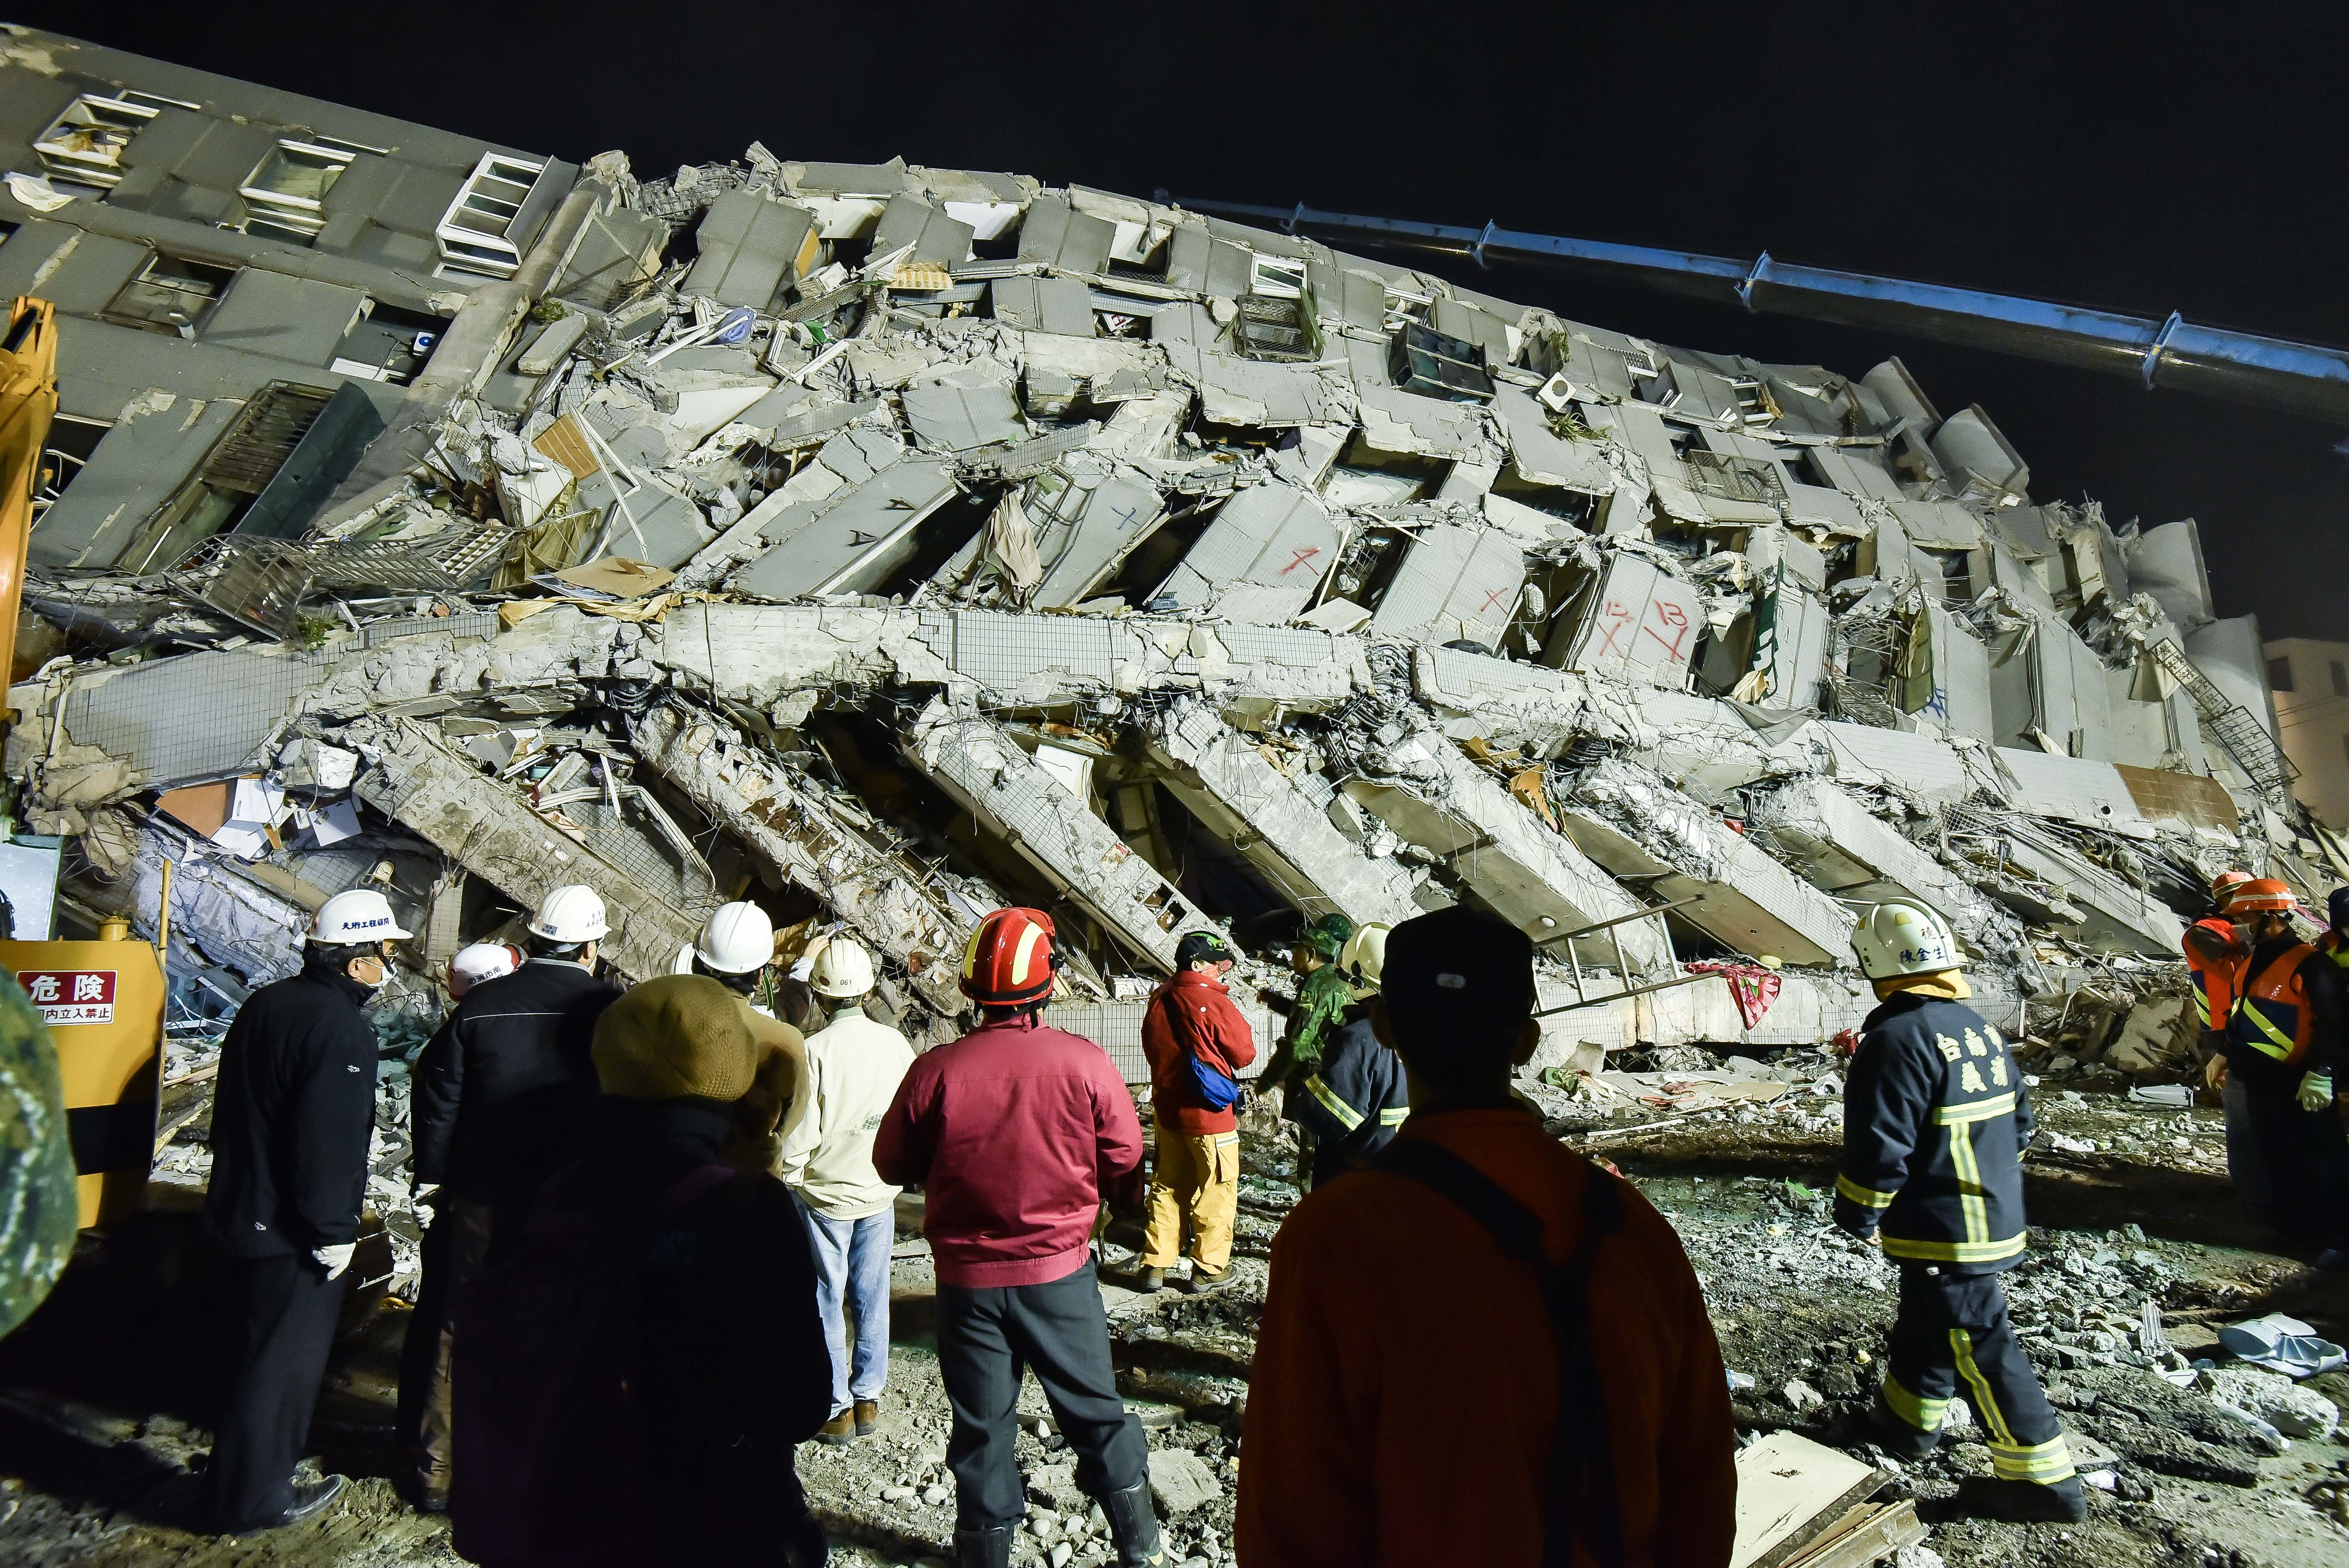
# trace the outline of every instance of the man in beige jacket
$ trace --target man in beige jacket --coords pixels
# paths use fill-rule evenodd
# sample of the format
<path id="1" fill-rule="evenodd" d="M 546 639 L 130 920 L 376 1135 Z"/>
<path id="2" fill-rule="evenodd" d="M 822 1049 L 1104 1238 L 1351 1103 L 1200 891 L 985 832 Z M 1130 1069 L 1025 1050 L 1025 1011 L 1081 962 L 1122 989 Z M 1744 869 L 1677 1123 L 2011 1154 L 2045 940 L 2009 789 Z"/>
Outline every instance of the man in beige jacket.
<path id="1" fill-rule="evenodd" d="M 867 1018 L 860 1004 L 874 984 L 870 956 L 850 938 L 834 935 L 812 962 L 808 983 L 828 1008 L 828 1023 L 808 1037 L 805 1103 L 781 1144 L 781 1169 L 805 1221 L 819 1277 L 818 1301 L 833 1357 L 833 1415 L 817 1434 L 821 1441 L 840 1446 L 874 1431 L 887 1371 L 894 1202 L 901 1189 L 882 1181 L 873 1167 L 874 1137 L 915 1057 L 901 1033 Z M 843 1300 L 857 1319 L 854 1347 L 847 1345 Z"/>

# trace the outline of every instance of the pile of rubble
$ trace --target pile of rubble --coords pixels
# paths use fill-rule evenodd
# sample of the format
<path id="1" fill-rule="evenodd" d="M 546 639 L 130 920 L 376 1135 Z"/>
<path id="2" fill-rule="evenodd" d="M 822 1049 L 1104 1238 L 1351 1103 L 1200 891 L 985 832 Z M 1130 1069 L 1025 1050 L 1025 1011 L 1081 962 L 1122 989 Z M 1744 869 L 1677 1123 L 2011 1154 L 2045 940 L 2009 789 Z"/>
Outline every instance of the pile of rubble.
<path id="1" fill-rule="evenodd" d="M 666 972 L 711 907 L 746 893 L 771 904 L 790 942 L 841 926 L 883 958 L 883 1001 L 918 1044 L 957 1029 L 954 956 L 979 913 L 1006 901 L 1053 908 L 1067 943 L 1066 1019 L 1139 1071 L 1139 1009 L 1187 928 L 1227 929 L 1265 986 L 1299 923 L 1334 909 L 1363 923 L 1471 901 L 1541 943 L 1548 1037 L 1534 1073 L 1643 1047 L 1812 1046 L 1856 1024 L 1871 1004 L 1847 952 L 1855 907 L 1897 893 L 1939 908 L 1973 952 L 1981 1006 L 2037 1047 L 2039 1067 L 2179 1076 L 2178 934 L 2210 872 L 2247 864 L 2319 895 L 2349 864 L 2299 806 L 2209 599 L 2193 521 L 2114 528 L 2096 505 L 2033 501 L 2027 466 L 1979 407 L 1942 417 L 1897 359 L 1859 377 L 1666 347 L 1299 239 L 1130 198 L 1001 174 L 781 160 L 754 144 L 743 159 L 639 181 L 616 152 L 592 160 L 510 285 L 476 289 L 374 436 L 309 475 L 307 511 L 173 517 L 174 559 L 143 573 L 70 564 L 36 532 L 24 646 L 54 654 L 9 694 L 19 822 L 69 840 L 67 918 L 120 913 L 155 934 L 168 867 L 177 1073 L 249 988 L 288 972 L 306 912 L 340 889 L 378 884 L 416 932 L 415 970 L 379 1004 L 389 1058 L 421 1042 L 440 967 L 463 942 L 500 937 L 548 886 L 589 882 L 612 907 L 611 965 L 629 979 Z"/>

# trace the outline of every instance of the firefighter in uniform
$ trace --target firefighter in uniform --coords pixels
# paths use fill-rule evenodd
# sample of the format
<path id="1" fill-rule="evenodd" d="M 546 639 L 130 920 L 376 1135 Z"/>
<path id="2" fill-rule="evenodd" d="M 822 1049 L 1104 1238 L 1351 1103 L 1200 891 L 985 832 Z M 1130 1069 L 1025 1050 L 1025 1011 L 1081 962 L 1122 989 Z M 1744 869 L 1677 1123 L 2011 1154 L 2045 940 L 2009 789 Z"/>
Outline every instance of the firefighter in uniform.
<path id="1" fill-rule="evenodd" d="M 2317 945 L 2337 967 L 2349 970 L 2349 886 L 2333 889 L 2328 899 L 2329 929 L 2318 941 Z"/>
<path id="2" fill-rule="evenodd" d="M 2300 939 L 2290 920 L 2297 901 L 2281 880 L 2259 879 L 2241 883 L 2227 907 L 2251 948 L 2230 1013 L 2223 1046 L 2230 1173 L 2245 1201 L 2263 1210 L 2279 1227 L 2323 1246 L 2322 1266 L 2337 1266 L 2349 1250 L 2349 1215 L 2344 1214 L 2344 1193 L 2349 1193 L 2349 1146 L 2334 1108 L 2334 1066 L 2344 1047 L 2344 1023 L 2349 1023 L 2349 988 L 2337 958 Z M 2332 909 L 2349 914 L 2348 901 L 2334 900 Z"/>
<path id="3" fill-rule="evenodd" d="M 2000 1033 L 1963 1003 L 1971 994 L 1954 940 L 1938 915 L 1918 904 L 1896 901 L 1874 906 L 1854 930 L 1854 948 L 1882 1004 L 1866 1018 L 1845 1098 L 1845 1143 L 1836 1184 L 1835 1223 L 1859 1239 L 1876 1238 L 1900 1270 L 1899 1307 L 1871 1424 L 1873 1440 L 1895 1454 L 1920 1458 L 1937 1448 L 1944 1412 L 1961 1385 L 1988 1434 L 1995 1475 L 1971 1500 L 1982 1513 L 2013 1522 L 2083 1520 L 2086 1507 L 2066 1442 L 2011 1324 L 1997 1274 L 2018 1261 L 2026 1244 L 2020 1162 L 2033 1127 L 2025 1088 Z"/>
<path id="4" fill-rule="evenodd" d="M 1347 941 L 1331 970 L 1343 979 L 1353 996 L 1315 1068 L 1299 1081 L 1288 1102 L 1287 1113 L 1311 1140 L 1311 1187 L 1317 1189 L 1345 1171 L 1361 1168 L 1390 1142 L 1410 1113 L 1408 1089 L 1401 1059 L 1375 1037 L 1366 1002 L 1379 990 L 1390 925 L 1376 923 L 1357 929 Z"/>

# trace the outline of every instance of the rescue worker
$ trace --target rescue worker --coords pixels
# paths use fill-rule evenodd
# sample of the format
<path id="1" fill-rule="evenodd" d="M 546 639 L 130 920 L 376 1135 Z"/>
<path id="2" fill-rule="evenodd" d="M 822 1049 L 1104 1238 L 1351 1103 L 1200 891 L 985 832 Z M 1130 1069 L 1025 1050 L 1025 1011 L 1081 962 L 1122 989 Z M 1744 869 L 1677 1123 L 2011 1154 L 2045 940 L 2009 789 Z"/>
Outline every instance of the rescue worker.
<path id="1" fill-rule="evenodd" d="M 2334 1068 L 2344 1050 L 2344 1023 L 2349 1023 L 2349 986 L 2337 962 L 2300 938 L 2290 919 L 2297 903 L 2286 884 L 2271 878 L 2243 882 L 2227 907 L 2251 948 L 2225 1035 L 2222 1089 L 2227 1100 L 2230 1172 L 2241 1194 L 2282 1230 L 2323 1246 L 2323 1266 L 2336 1266 L 2349 1247 L 2349 1217 L 2342 1198 L 2349 1190 L 2349 1146 L 2334 1108 Z"/>
<path id="2" fill-rule="evenodd" d="M 1353 1001 L 1352 990 L 1336 972 L 1335 964 L 1354 930 L 1350 918 L 1335 913 L 1322 916 L 1309 927 L 1291 954 L 1291 965 L 1302 978 L 1294 1001 L 1273 992 L 1259 993 L 1267 1006 L 1288 1016 L 1283 1037 L 1272 1058 L 1253 1087 L 1257 1095 L 1296 1082 L 1317 1069 L 1327 1041 Z M 1309 1181 L 1312 1156 L 1310 1135 L 1298 1120 L 1290 1102 L 1296 1096 L 1284 1089 L 1281 1117 L 1299 1128 L 1300 1182 Z"/>
<path id="3" fill-rule="evenodd" d="M 1318 1064 L 1325 1038 L 1354 997 L 1333 967 L 1354 927 L 1345 915 L 1333 913 L 1322 917 L 1304 933 L 1291 954 L 1291 966 L 1301 978 L 1298 995 L 1293 1001 L 1270 992 L 1264 996 L 1268 1006 L 1288 1016 L 1283 1037 L 1256 1087 L 1259 1093 L 1302 1075 Z"/>
<path id="4" fill-rule="evenodd" d="M 1413 1114 L 1376 1163 L 1306 1195 L 1278 1232 L 1251 1377 L 1238 1480 L 1236 1554 L 1249 1568 L 1356 1568 L 1362 1564 L 1470 1564 L 1503 1568 L 1587 1562 L 1633 1568 L 1728 1563 L 1735 1533 L 1735 1443 L 1725 1374 L 1697 1278 L 1671 1227 L 1633 1188 L 1546 1135 L 1539 1115 L 1511 1098 L 1510 1078 L 1538 1045 L 1531 940 L 1495 918 L 1457 906 L 1397 924 L 1385 941 L 1381 991 L 1368 1005 L 1376 1037 L 1403 1061 Z"/>
<path id="5" fill-rule="evenodd" d="M 2339 968 L 2349 969 L 2349 885 L 2333 890 L 2328 897 L 2328 929 L 2316 944 Z"/>
<path id="6" fill-rule="evenodd" d="M 1411 1112 L 1406 1076 L 1400 1058 L 1378 1040 L 1368 1004 L 1378 991 L 1391 927 L 1381 923 L 1361 926 L 1350 937 L 1335 967 L 1357 998 L 1348 1006 L 1318 1068 L 1300 1081 L 1288 1111 L 1312 1142 L 1311 1188 L 1371 1161 L 1392 1139 Z"/>
<path id="7" fill-rule="evenodd" d="M 2021 1162 L 2033 1127 L 2027 1092 L 2001 1033 L 1963 1003 L 1971 995 L 1954 939 L 1937 913 L 1914 903 L 1876 904 L 1854 929 L 1853 946 L 1881 1005 L 1867 1016 L 1846 1089 L 1844 1146 L 1836 1183 L 1834 1223 L 1860 1241 L 1875 1239 L 1900 1269 L 1899 1296 L 1885 1377 L 1871 1416 L 1871 1440 L 1898 1456 L 1920 1458 L 1938 1449 L 1944 1414 L 1961 1382 L 1987 1433 L 1994 1476 L 1964 1501 L 1984 1514 L 2011 1522 L 2078 1522 L 2086 1508 L 2066 1441 L 2011 1325 L 1998 1274 L 2021 1258 L 2026 1244 Z"/>
<path id="8" fill-rule="evenodd" d="M 854 939 L 835 934 L 812 962 L 808 984 L 830 1008 L 826 1025 L 806 1039 L 807 1081 L 803 1106 L 782 1142 L 779 1171 L 796 1198 L 818 1274 L 817 1301 L 832 1358 L 831 1411 L 816 1437 L 827 1444 L 841 1445 L 874 1433 L 888 1368 L 891 1271 L 897 1187 L 882 1181 L 872 1164 L 874 1136 L 916 1055 L 901 1032 L 868 1018 L 861 1004 L 875 985 L 871 957 Z M 853 1348 L 847 1342 L 843 1304 L 857 1319 Z"/>
<path id="9" fill-rule="evenodd" d="M 439 1329 L 446 1315 L 447 1253 L 454 1226 L 430 1226 L 425 1208 L 412 1196 L 411 1213 L 427 1227 L 421 1248 L 419 1285 L 400 1352 L 395 1439 L 401 1449 L 413 1453 L 420 1448 L 424 1405 L 439 1350 Z M 452 1003 L 459 1003 L 475 985 L 512 973 L 524 960 L 520 949 L 508 944 L 482 942 L 467 944 L 450 960 L 443 980 Z"/>
<path id="10" fill-rule="evenodd" d="M 550 890 L 526 926 L 527 959 L 513 973 L 475 984 L 419 1056 L 411 1109 L 417 1202 L 431 1202 L 436 1213 L 424 1253 L 440 1265 L 440 1278 L 419 1284 L 419 1298 L 437 1301 L 438 1313 L 412 1315 L 408 1333 L 425 1336 L 431 1350 L 402 1355 L 403 1371 L 424 1368 L 423 1392 L 415 1402 L 418 1452 L 409 1482 L 410 1500 L 424 1511 L 446 1511 L 451 1458 L 450 1369 L 455 1322 L 476 1279 L 512 1247 L 543 1183 L 586 1151 L 597 1089 L 592 1049 L 597 1018 L 621 994 L 594 975 L 598 942 L 609 930 L 604 902 L 590 887 L 573 883 Z"/>
<path id="11" fill-rule="evenodd" d="M 707 921 L 691 951 L 688 972 L 714 977 L 750 1002 L 755 1010 L 770 1017 L 775 1017 L 770 966 L 773 959 L 774 932 L 771 917 L 757 903 L 736 902 L 721 905 Z"/>
<path id="12" fill-rule="evenodd" d="M 256 990 L 236 1015 L 223 1043 L 211 1137 L 214 1160 L 204 1209 L 207 1231 L 227 1258 L 243 1345 L 210 1466 L 217 1529 L 240 1534 L 300 1522 L 326 1510 L 347 1484 L 340 1474 L 296 1487 L 292 1472 L 304 1449 L 354 1254 L 367 1175 L 377 1085 L 378 1037 L 360 1007 L 391 975 L 390 943 L 407 939 L 382 892 L 362 888 L 330 896 L 313 916 L 300 973 Z"/>
<path id="13" fill-rule="evenodd" d="M 2227 904 L 2235 889 L 2251 880 L 2246 872 L 2229 870 L 2212 880 L 2211 891 L 2217 912 L 2195 922 L 2182 934 L 2181 945 L 2189 969 L 2200 1050 L 2208 1080 L 2215 1090 L 2224 1078 L 2224 1057 L 2220 1047 L 2250 946 L 2227 916 Z"/>
<path id="14" fill-rule="evenodd" d="M 1218 933 L 1195 930 L 1178 942 L 1175 975 L 1154 993 L 1143 1022 L 1143 1046 L 1151 1068 L 1155 1162 L 1148 1196 L 1144 1243 L 1133 1287 L 1145 1293 L 1157 1291 L 1182 1252 L 1186 1223 L 1192 1233 L 1191 1270 L 1179 1285 L 1193 1295 L 1210 1295 L 1227 1286 L 1241 1165 L 1237 1115 L 1239 1071 L 1255 1062 L 1257 1051 L 1251 1028 L 1222 983 L 1237 955 Z"/>
<path id="15" fill-rule="evenodd" d="M 1076 1484 L 1102 1507 L 1123 1565 L 1159 1564 L 1165 1555 L 1150 1498 L 1142 1428 L 1117 1395 L 1102 1294 L 1092 1264 L 1091 1234 L 1105 1183 L 1132 1185 L 1143 1151 L 1133 1100 L 1109 1055 L 1093 1043 L 1041 1024 L 1038 1015 L 1055 987 L 1054 926 L 1043 911 L 1009 907 L 988 913 L 971 934 L 961 960 L 960 987 L 981 1009 L 978 1027 L 916 1058 L 874 1140 L 874 1166 L 884 1181 L 926 1188 L 925 1228 L 936 1268 L 940 1371 L 954 1418 L 947 1461 L 957 1482 L 957 1568 L 1005 1568 L 1026 1506 L 1015 1445 L 1021 1367 L 1033 1371 L 1076 1458 Z"/>
<path id="16" fill-rule="evenodd" d="M 452 1002 L 461 1001 L 469 990 L 477 984 L 512 973 L 524 961 L 522 952 L 511 944 L 502 943 L 473 943 L 460 950 L 450 961 L 444 980 Z"/>

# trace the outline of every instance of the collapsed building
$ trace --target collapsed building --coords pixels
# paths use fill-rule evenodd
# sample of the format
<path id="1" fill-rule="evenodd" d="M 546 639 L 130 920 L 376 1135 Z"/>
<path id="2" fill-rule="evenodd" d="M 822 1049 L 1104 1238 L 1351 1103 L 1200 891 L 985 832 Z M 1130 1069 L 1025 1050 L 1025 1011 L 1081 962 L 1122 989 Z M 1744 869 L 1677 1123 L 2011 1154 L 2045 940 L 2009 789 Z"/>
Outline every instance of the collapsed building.
<path id="1" fill-rule="evenodd" d="M 743 156 L 642 179 L 618 151 L 574 164 L 18 28 L 0 46 L 0 289 L 57 303 L 62 404 L 18 629 L 6 760 L 20 830 L 67 844 L 60 919 L 168 929 L 176 1026 L 191 1040 L 296 959 L 292 935 L 331 892 L 377 884 L 419 936 L 384 1027 L 412 1045 L 431 1018 L 433 978 L 462 943 L 500 937 L 549 886 L 589 882 L 612 906 L 611 965 L 631 979 L 667 972 L 713 906 L 746 895 L 770 905 L 789 943 L 844 928 L 880 959 L 884 1004 L 918 1044 L 957 1031 L 957 955 L 979 915 L 1004 902 L 1050 909 L 1069 953 L 1060 1015 L 1142 1077 L 1139 1012 L 1186 929 L 1225 929 L 1271 985 L 1276 948 L 1322 913 L 1382 922 L 1464 902 L 1519 925 L 1543 954 L 1547 1067 L 1643 1047 L 1809 1045 L 1856 1025 L 1873 1004 L 1847 947 L 1856 910 L 1896 895 L 1940 910 L 1969 946 L 1984 1013 L 2020 1034 L 2076 1010 L 2183 990 L 2177 941 L 2213 872 L 2244 865 L 2321 897 L 2349 857 L 2292 799 L 2252 622 L 2216 615 L 2194 521 L 2115 526 L 2097 504 L 2034 498 L 2028 463 L 1980 407 L 1944 415 L 1897 357 L 1857 376 L 1665 346 L 1276 230 L 1019 174 Z"/>

